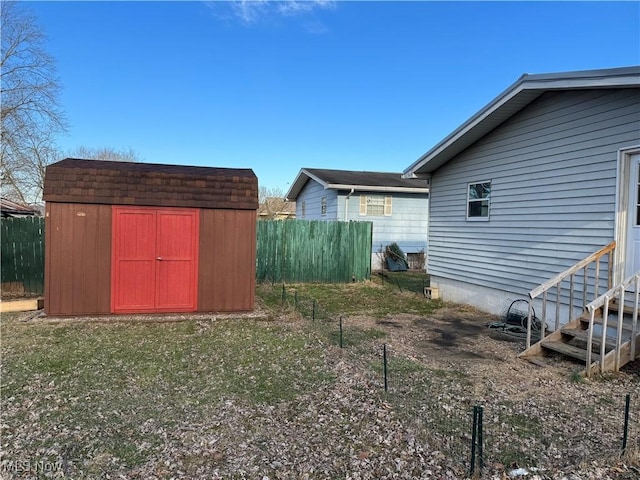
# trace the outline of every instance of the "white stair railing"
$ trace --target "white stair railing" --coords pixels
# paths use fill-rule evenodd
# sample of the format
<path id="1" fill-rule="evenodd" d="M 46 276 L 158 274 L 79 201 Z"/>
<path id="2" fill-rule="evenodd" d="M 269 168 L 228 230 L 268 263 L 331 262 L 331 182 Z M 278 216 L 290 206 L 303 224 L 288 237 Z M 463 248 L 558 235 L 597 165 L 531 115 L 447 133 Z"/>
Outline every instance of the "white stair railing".
<path id="1" fill-rule="evenodd" d="M 603 372 L 605 368 L 605 349 L 607 337 L 608 320 L 608 316 L 611 300 L 618 300 L 618 322 L 615 342 L 615 361 L 614 365 L 615 371 L 618 371 L 621 365 L 620 359 L 622 340 L 623 323 L 625 312 L 625 292 L 632 287 L 633 303 L 631 326 L 630 360 L 635 359 L 637 338 L 640 333 L 638 330 L 638 322 L 640 291 L 640 272 L 637 272 L 590 303 L 586 307 L 590 315 L 588 339 L 587 343 L 586 364 L 586 375 L 590 377 L 591 369 L 591 353 L 593 337 L 593 330 L 596 313 L 599 309 L 603 309 L 602 318 L 602 332 L 600 358 L 600 372 Z"/>
<path id="2" fill-rule="evenodd" d="M 611 288 L 611 282 L 613 266 L 613 252 L 617 243 L 614 241 L 542 284 L 529 292 L 529 309 L 527 327 L 526 346 L 527 350 L 531 345 L 531 337 L 533 318 L 533 300 L 542 295 L 542 303 L 540 340 L 545 337 L 546 322 L 548 299 L 548 293 L 551 289 L 555 289 L 555 330 L 559 329 L 561 325 L 573 319 L 567 318 L 565 322 L 561 322 L 561 303 L 562 293 L 568 288 L 568 292 L 564 298 L 568 298 L 568 307 L 569 317 L 573 314 L 574 306 L 576 297 L 575 292 L 576 276 L 582 269 L 582 307 L 586 308 L 587 303 L 588 287 L 590 283 L 589 266 L 595 262 L 595 269 L 593 279 L 593 299 L 599 298 L 599 294 L 601 271 L 600 263 L 603 256 L 608 254 L 607 263 L 607 288 Z M 563 285 L 566 279 L 569 286 Z"/>

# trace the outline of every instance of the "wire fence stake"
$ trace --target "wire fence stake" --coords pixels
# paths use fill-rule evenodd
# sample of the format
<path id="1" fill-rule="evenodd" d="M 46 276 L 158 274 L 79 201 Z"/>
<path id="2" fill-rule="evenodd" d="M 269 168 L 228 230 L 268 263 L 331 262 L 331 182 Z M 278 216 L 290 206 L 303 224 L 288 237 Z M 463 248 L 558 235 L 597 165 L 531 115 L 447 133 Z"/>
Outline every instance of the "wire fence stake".
<path id="1" fill-rule="evenodd" d="M 476 456 L 476 448 L 478 420 L 478 406 L 474 406 L 473 409 L 472 435 L 471 444 L 471 454 L 470 471 L 470 475 L 473 476 L 475 472 Z"/>
<path id="2" fill-rule="evenodd" d="M 383 367 L 384 385 L 384 389 L 386 394 L 388 391 L 387 369 L 388 368 L 387 359 L 387 349 L 386 344 L 383 344 Z"/>
<path id="3" fill-rule="evenodd" d="M 622 453 L 624 453 L 626 449 L 627 445 L 628 437 L 629 417 L 630 405 L 630 394 L 626 394 L 625 404 L 624 425 L 623 438 L 622 449 Z"/>
<path id="4" fill-rule="evenodd" d="M 484 463 L 483 440 L 483 407 L 476 404 L 473 408 L 472 442 L 471 448 L 470 477 L 476 473 L 476 460 L 478 460 L 478 473 L 481 474 Z"/>
<path id="5" fill-rule="evenodd" d="M 339 344 L 340 348 L 343 348 L 343 320 L 341 315 L 339 318 Z"/>
<path id="6" fill-rule="evenodd" d="M 477 436 L 478 444 L 479 469 L 480 475 L 484 466 L 483 437 L 483 407 L 478 405 L 478 432 Z"/>

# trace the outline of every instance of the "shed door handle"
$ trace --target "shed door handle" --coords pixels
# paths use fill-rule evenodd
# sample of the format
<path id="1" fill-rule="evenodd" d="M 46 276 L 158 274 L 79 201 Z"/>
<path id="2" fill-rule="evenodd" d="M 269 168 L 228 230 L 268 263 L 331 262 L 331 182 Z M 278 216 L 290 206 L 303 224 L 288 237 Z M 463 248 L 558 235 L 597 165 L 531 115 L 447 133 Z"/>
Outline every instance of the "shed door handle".
<path id="1" fill-rule="evenodd" d="M 161 261 L 162 259 L 162 257 L 157 257 L 156 260 Z"/>

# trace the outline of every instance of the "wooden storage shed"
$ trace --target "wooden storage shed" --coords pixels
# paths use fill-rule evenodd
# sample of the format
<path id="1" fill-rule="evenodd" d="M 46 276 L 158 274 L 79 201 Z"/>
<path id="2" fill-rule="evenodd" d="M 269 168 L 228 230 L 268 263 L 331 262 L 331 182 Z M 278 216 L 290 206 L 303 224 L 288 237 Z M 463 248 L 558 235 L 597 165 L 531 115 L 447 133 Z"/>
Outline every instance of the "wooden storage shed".
<path id="1" fill-rule="evenodd" d="M 47 167 L 44 186 L 45 214 L 45 312 L 50 315 L 76 315 L 122 313 L 189 312 L 222 312 L 249 311 L 254 308 L 255 290 L 256 215 L 258 203 L 258 180 L 252 170 L 89 160 L 68 158 Z"/>

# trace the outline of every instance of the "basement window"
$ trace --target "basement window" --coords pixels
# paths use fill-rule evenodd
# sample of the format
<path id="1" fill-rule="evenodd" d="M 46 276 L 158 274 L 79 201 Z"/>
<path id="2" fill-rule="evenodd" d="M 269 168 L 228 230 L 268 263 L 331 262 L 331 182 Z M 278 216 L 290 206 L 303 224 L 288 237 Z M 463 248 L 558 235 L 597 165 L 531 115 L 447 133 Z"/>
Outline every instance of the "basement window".
<path id="1" fill-rule="evenodd" d="M 468 183 L 467 212 L 467 220 L 474 221 L 487 221 L 489 218 L 491 185 L 491 181 Z"/>

